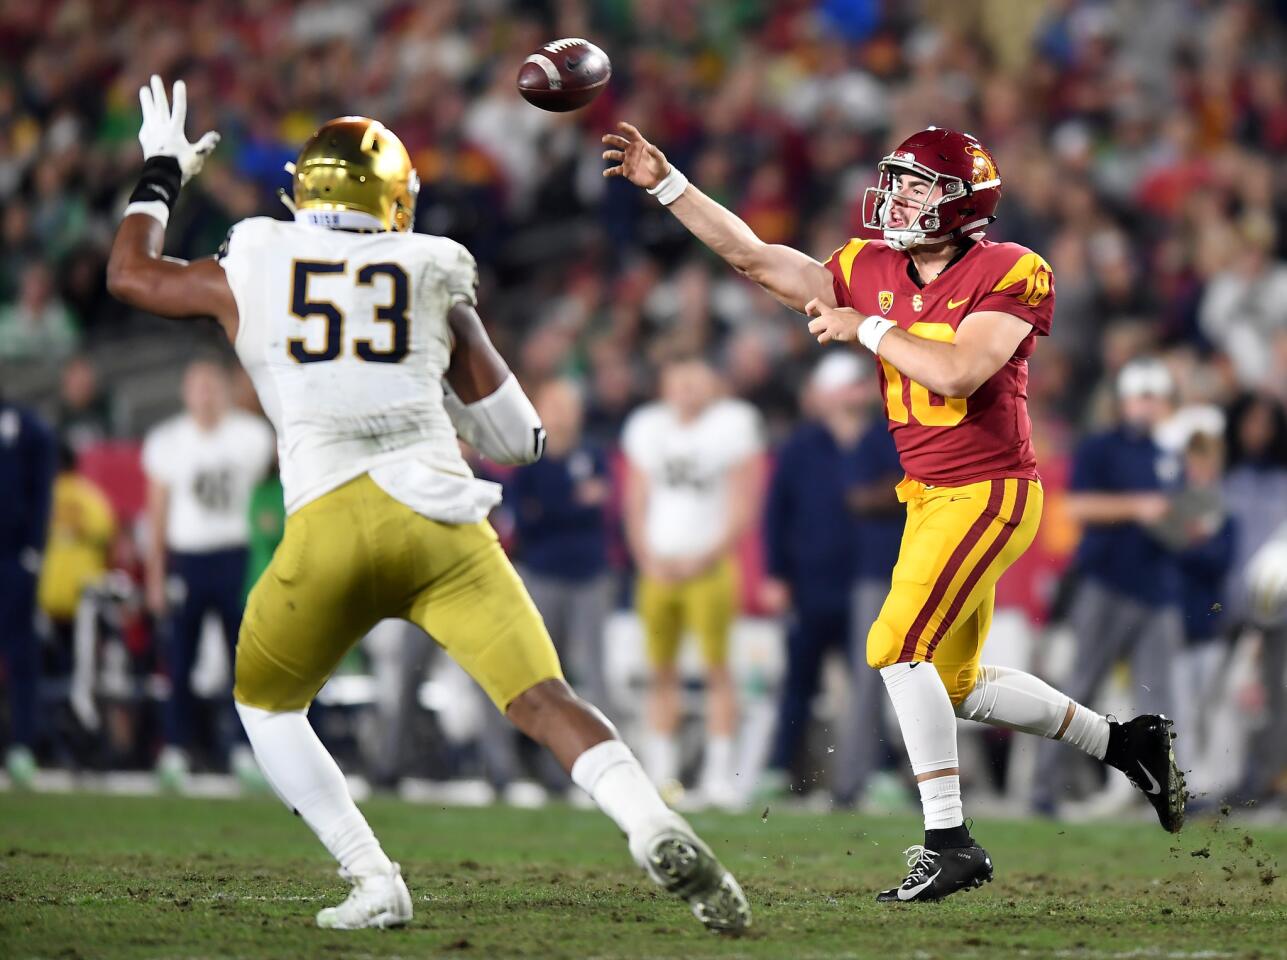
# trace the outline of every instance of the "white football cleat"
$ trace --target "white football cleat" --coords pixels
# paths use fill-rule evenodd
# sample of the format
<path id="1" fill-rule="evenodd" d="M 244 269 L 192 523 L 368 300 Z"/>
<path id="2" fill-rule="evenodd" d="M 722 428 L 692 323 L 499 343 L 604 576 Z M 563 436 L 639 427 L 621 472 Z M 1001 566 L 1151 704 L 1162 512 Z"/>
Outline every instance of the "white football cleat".
<path id="1" fill-rule="evenodd" d="M 694 915 L 709 931 L 737 936 L 750 927 L 751 915 L 747 898 L 731 873 L 724 868 L 707 845 L 699 839 L 683 820 L 676 818 L 674 822 L 651 836 L 636 856 L 655 883 L 688 903 Z"/>
<path id="2" fill-rule="evenodd" d="M 400 866 L 395 862 L 390 873 L 354 879 L 343 867 L 339 871 L 340 876 L 352 884 L 353 888 L 348 897 L 339 905 L 321 910 L 316 916 L 316 923 L 320 928 L 348 930 L 371 928 L 383 929 L 402 926 L 411 920 L 413 912 L 409 891 L 400 873 Z"/>

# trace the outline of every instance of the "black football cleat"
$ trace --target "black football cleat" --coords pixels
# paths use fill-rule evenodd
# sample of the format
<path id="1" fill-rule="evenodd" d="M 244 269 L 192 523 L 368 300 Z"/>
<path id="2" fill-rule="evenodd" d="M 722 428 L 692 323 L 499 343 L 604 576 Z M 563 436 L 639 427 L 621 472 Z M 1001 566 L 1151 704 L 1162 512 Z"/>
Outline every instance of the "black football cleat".
<path id="1" fill-rule="evenodd" d="M 976 845 L 946 849 L 936 852 L 917 844 L 904 851 L 908 858 L 909 874 L 900 886 L 879 893 L 876 898 L 878 902 L 921 902 L 941 900 L 961 890 L 976 888 L 993 879 L 993 867 L 990 857 L 984 849 Z"/>
<path id="2" fill-rule="evenodd" d="M 1104 762 L 1122 771 L 1135 786 L 1145 794 L 1157 813 L 1161 826 L 1170 833 L 1180 832 L 1184 822 L 1187 793 L 1185 779 L 1176 763 L 1172 746 L 1175 735 L 1172 731 L 1173 722 L 1163 715 L 1142 715 L 1124 723 L 1110 722 L 1110 741 Z"/>

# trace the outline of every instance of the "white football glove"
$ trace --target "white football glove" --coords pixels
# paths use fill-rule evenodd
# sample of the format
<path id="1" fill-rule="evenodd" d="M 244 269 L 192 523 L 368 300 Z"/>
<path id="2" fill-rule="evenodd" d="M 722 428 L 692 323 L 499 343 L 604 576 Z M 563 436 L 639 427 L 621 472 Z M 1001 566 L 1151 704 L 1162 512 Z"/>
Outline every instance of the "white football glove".
<path id="1" fill-rule="evenodd" d="M 172 156 L 179 162 L 183 184 L 200 171 L 206 159 L 220 140 L 220 135 L 214 131 L 207 132 L 194 144 L 188 142 L 184 130 L 186 118 L 186 86 L 184 80 L 177 80 L 173 86 L 173 110 L 169 105 L 162 80 L 158 75 L 152 75 L 149 86 L 141 87 L 139 93 L 142 110 L 142 123 L 138 137 L 146 160 L 158 156 Z"/>

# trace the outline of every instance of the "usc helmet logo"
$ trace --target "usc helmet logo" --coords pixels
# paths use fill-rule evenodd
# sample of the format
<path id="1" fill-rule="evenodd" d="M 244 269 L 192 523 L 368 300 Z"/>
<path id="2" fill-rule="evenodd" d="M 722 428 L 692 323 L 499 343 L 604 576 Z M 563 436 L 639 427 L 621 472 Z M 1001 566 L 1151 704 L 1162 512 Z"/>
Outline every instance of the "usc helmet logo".
<path id="1" fill-rule="evenodd" d="M 966 148 L 967 154 L 973 158 L 972 165 L 971 182 L 976 184 L 998 179 L 998 172 L 995 163 L 987 152 L 980 146 L 970 146 Z"/>

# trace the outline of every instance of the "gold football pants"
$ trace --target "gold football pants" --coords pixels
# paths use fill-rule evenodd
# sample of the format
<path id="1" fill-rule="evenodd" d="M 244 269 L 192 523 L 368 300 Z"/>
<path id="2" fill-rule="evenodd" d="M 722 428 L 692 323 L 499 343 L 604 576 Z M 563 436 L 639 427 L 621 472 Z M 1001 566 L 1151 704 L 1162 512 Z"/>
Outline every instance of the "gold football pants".
<path id="1" fill-rule="evenodd" d="M 557 655 L 541 618 L 488 522 L 456 526 L 427 519 L 387 494 L 366 474 L 314 500 L 288 517 L 282 542 L 249 597 L 237 646 L 234 696 L 238 702 L 272 711 L 305 709 L 350 648 L 381 619 L 395 617 L 413 621 L 431 635 L 481 686 L 502 713 L 516 696 L 543 680 L 563 677 Z"/>
<path id="2" fill-rule="evenodd" d="M 928 661 L 934 663 L 954 704 L 959 704 L 975 686 L 981 652 L 993 615 L 996 584 L 1002 574 L 1032 543 L 1039 525 L 1044 494 L 1038 481 L 1013 478 L 983 481 L 959 487 L 930 487 L 908 478 L 898 485 L 898 498 L 907 504 L 907 519 L 889 594 L 866 639 L 869 665 L 879 668 L 900 662 Z"/>
<path id="3" fill-rule="evenodd" d="M 671 665 L 677 658 L 684 631 L 689 630 L 697 637 L 704 661 L 711 666 L 723 665 L 727 660 L 730 634 L 737 607 L 737 576 L 733 560 L 725 558 L 704 573 L 685 581 L 674 583 L 657 581 L 645 576 L 639 578 L 636 591 L 636 604 L 644 630 L 647 656 L 653 666 Z"/>

